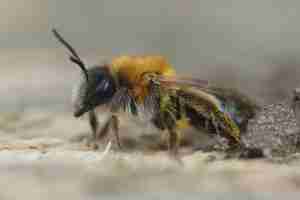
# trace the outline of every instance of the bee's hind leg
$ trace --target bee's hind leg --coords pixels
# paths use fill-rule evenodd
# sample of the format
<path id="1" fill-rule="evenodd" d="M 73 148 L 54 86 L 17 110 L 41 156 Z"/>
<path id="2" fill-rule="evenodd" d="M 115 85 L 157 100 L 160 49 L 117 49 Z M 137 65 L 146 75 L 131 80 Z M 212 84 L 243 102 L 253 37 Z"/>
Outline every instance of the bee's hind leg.
<path id="1" fill-rule="evenodd" d="M 168 149 L 171 155 L 175 155 L 175 157 L 178 153 L 178 134 L 175 129 L 171 129 L 170 131 L 169 129 L 168 147 Z"/>
<path id="2" fill-rule="evenodd" d="M 178 130 L 175 129 L 177 128 L 173 128 L 168 130 L 169 134 L 168 145 L 168 150 L 171 157 L 175 159 L 175 160 L 179 162 L 179 164 L 183 164 L 179 154 L 180 139 Z"/>

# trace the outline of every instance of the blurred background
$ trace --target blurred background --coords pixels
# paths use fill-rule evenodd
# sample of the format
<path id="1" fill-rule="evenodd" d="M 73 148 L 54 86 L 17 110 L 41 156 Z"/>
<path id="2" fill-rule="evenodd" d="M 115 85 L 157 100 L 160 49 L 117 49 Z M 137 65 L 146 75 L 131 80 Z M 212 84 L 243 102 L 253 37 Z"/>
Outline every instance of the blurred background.
<path id="1" fill-rule="evenodd" d="M 300 42 L 299 37 L 300 3 L 292 0 L 257 0 L 247 1 L 233 0 L 223 1 L 201 0 L 182 1 L 164 0 L 140 1 L 136 0 L 126 1 L 120 1 L 100 0 L 96 1 L 69 0 L 53 0 L 49 1 L 31 0 L 1 0 L 0 13 L 0 91 L 1 99 L 0 110 L 15 110 L 38 106 L 42 108 L 60 111 L 70 110 L 71 89 L 79 75 L 79 69 L 67 60 L 67 52 L 53 37 L 50 30 L 54 27 L 78 50 L 86 62 L 92 65 L 98 63 L 109 61 L 111 57 L 123 54 L 160 54 L 167 57 L 170 62 L 182 74 L 191 75 L 230 87 L 237 87 L 257 98 L 261 103 L 270 102 L 287 97 L 293 87 L 300 86 L 299 69 Z"/>
<path id="2" fill-rule="evenodd" d="M 299 191 L 299 161 L 294 163 L 289 169 L 262 162 L 217 162 L 206 164 L 220 156 L 200 153 L 184 157 L 185 167 L 180 167 L 169 160 L 167 156 L 155 155 L 153 157 L 137 153 L 127 154 L 123 157 L 118 154 L 110 154 L 105 162 L 101 162 L 99 152 L 79 151 L 79 145 L 90 132 L 87 121 L 73 118 L 71 110 L 71 91 L 80 74 L 78 67 L 68 61 L 68 52 L 56 41 L 51 32 L 54 27 L 75 47 L 85 62 L 91 65 L 108 62 L 115 56 L 130 54 L 164 55 L 180 74 L 206 79 L 215 84 L 241 89 L 262 104 L 280 101 L 290 96 L 292 88 L 300 86 L 300 14 L 300 1 L 290 0 L 253 0 L 249 1 L 235 0 L 218 1 L 214 0 L 153 0 L 149 1 L 133 0 L 122 1 L 102 0 L 0 0 L 0 173 L 0 199 L 75 199 L 99 199 L 99 195 L 107 199 L 160 199 L 153 193 L 158 192 L 165 199 L 175 199 L 180 197 L 199 200 L 199 190 L 205 199 L 267 199 L 282 198 L 277 193 L 259 194 L 260 191 L 289 192 Z M 128 121 L 123 121 L 121 133 L 132 133 Z M 134 131 L 142 133 L 141 128 Z M 124 192 L 132 196 L 125 197 Z"/>

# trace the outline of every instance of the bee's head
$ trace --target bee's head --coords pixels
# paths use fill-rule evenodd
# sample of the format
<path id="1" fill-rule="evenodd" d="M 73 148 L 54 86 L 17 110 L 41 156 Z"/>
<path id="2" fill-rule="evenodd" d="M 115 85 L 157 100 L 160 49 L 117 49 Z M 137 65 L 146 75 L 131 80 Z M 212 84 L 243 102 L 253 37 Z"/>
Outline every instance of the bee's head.
<path id="1" fill-rule="evenodd" d="M 75 117 L 79 117 L 85 113 L 93 109 L 97 106 L 109 103 L 116 91 L 116 85 L 114 80 L 110 73 L 108 68 L 106 67 L 95 66 L 87 70 L 89 79 L 87 81 L 84 79 L 81 80 L 78 85 L 74 87 L 73 92 L 72 99 L 73 103 L 74 115 Z"/>
<path id="2" fill-rule="evenodd" d="M 72 98 L 73 102 L 74 116 L 79 117 L 85 113 L 93 109 L 97 106 L 109 103 L 113 96 L 116 91 L 116 85 L 114 79 L 111 74 L 107 66 L 97 66 L 87 69 L 75 50 L 73 49 L 71 45 L 64 40 L 58 32 L 54 28 L 53 32 L 55 36 L 72 54 L 70 57 L 70 60 L 78 65 L 81 69 L 83 73 L 84 77 L 74 89 Z"/>

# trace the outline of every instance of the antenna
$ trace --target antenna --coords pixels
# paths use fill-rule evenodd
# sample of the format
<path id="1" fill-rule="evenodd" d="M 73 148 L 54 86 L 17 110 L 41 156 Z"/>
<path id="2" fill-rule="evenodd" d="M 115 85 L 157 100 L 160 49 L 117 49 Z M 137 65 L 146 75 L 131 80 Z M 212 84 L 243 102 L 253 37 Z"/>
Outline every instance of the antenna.
<path id="1" fill-rule="evenodd" d="M 72 55 L 69 57 L 70 61 L 76 64 L 80 67 L 84 74 L 87 82 L 88 82 L 89 78 L 88 76 L 88 72 L 83 62 L 80 58 L 79 56 L 73 47 L 60 35 L 56 29 L 52 29 L 52 31 L 54 35 L 58 40 L 61 43 L 70 51 Z"/>

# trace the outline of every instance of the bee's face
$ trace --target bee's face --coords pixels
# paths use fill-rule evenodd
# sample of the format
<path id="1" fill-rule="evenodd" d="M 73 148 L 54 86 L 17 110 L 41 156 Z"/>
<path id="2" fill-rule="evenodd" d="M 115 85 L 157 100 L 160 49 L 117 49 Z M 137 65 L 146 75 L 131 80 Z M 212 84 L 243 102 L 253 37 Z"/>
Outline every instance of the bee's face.
<path id="1" fill-rule="evenodd" d="M 74 63 L 80 67 L 83 73 L 85 79 L 80 81 L 78 86 L 74 88 L 73 95 L 73 100 L 74 116 L 79 117 L 85 113 L 93 109 L 97 106 L 110 102 L 113 97 L 116 90 L 116 85 L 113 77 L 110 72 L 109 68 L 105 66 L 99 66 L 93 67 L 89 69 L 86 68 L 84 63 L 81 59 L 78 54 L 72 46 L 58 33 L 56 29 L 53 29 L 52 31 L 57 40 L 67 48 L 71 54 L 70 58 L 69 56 L 70 61 Z"/>
<path id="2" fill-rule="evenodd" d="M 93 67 L 88 70 L 88 75 L 89 79 L 88 82 L 84 79 L 81 80 L 78 86 L 74 88 L 73 95 L 73 102 L 74 116 L 79 117 L 97 106 L 105 104 L 111 101 L 113 96 L 116 91 L 116 85 L 112 76 L 109 71 L 106 67 L 102 67 L 96 66 L 98 67 Z"/>

